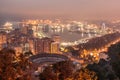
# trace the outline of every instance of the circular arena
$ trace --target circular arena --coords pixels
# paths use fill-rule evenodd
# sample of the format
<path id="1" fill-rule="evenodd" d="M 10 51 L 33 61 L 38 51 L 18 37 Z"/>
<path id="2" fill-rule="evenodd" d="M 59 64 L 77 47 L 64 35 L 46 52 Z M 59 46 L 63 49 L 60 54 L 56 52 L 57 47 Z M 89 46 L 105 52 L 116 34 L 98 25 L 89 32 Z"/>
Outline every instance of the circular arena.
<path id="1" fill-rule="evenodd" d="M 51 54 L 43 53 L 45 54 L 40 54 L 34 55 L 29 58 L 31 62 L 32 61 L 34 63 L 40 64 L 49 63 L 56 63 L 57 62 L 69 60 L 70 59 L 66 56 L 61 54 Z"/>

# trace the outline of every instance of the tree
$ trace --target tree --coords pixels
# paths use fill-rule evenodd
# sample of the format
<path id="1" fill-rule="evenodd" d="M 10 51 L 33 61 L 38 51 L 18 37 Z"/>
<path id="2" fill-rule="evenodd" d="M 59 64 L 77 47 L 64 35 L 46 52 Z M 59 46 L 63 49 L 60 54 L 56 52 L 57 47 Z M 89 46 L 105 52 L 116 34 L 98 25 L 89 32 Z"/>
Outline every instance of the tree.
<path id="1" fill-rule="evenodd" d="M 40 75 L 40 77 L 39 75 L 40 80 L 97 80 L 97 76 L 95 72 L 93 71 L 88 70 L 90 69 L 84 68 L 76 71 L 74 68 L 74 66 L 72 62 L 70 61 L 61 61 L 63 62 L 59 62 L 52 65 L 54 66 L 50 66 L 46 68 L 45 69 Z"/>
<path id="2" fill-rule="evenodd" d="M 54 66 L 49 66 L 46 68 L 44 70 L 39 76 L 39 79 L 42 80 L 70 80 L 72 78 L 73 74 L 73 68 L 74 70 L 73 66 L 74 67 L 71 61 L 61 61 L 63 62 L 59 62 L 52 65 Z"/>
<path id="3" fill-rule="evenodd" d="M 30 69 L 30 63 L 27 58 L 26 58 L 23 56 L 22 55 L 17 58 L 16 59 L 15 52 L 14 50 L 5 48 L 4 50 L 3 48 L 0 52 L 0 76 L 1 80 L 17 80 L 15 79 L 20 80 L 18 79 L 23 80 L 31 80 L 30 77 L 30 73 L 28 72 Z"/>
<path id="4" fill-rule="evenodd" d="M 50 67 L 46 67 L 44 71 L 39 75 L 39 79 L 42 80 L 57 80 L 57 76 L 53 71 L 51 67 L 49 66 Z"/>
<path id="5" fill-rule="evenodd" d="M 120 80 L 120 42 L 117 43 L 113 45 L 110 45 L 112 46 L 108 48 L 108 52 L 107 52 L 110 58 L 110 61 L 109 61 L 112 67 L 112 68 L 115 72 L 115 73 L 119 78 Z"/>
<path id="6" fill-rule="evenodd" d="M 62 61 L 64 62 L 60 62 L 53 65 L 53 68 L 56 73 L 56 74 L 60 74 L 57 76 L 59 76 L 59 80 L 64 80 L 64 79 L 72 77 L 74 69 L 74 66 L 72 62 L 70 61 Z"/>
<path id="7" fill-rule="evenodd" d="M 91 71 L 86 68 L 82 68 L 84 69 L 81 69 L 76 72 L 75 71 L 74 78 L 73 80 L 97 80 L 97 76 L 95 72 Z"/>
<path id="8" fill-rule="evenodd" d="M 112 66 L 109 64 L 110 63 L 104 60 L 102 58 L 97 65 L 97 63 L 91 64 L 88 65 L 87 68 L 88 69 L 93 71 L 96 72 L 97 75 L 99 80 L 113 80 L 117 79 L 116 75 L 112 69 Z"/>

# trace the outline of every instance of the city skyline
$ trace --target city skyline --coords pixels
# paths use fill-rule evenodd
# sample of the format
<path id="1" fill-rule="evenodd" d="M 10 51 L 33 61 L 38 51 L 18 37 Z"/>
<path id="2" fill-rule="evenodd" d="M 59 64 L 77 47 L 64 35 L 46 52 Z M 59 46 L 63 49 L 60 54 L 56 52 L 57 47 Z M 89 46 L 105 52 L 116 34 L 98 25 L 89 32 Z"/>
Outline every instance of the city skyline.
<path id="1" fill-rule="evenodd" d="M 120 69 L 120 14 L 120 0 L 0 0 L 0 80 L 120 80 L 120 73 L 119 75 Z"/>
<path id="2" fill-rule="evenodd" d="M 83 19 L 88 19 L 86 20 L 93 19 L 119 19 L 120 17 L 119 12 L 120 14 L 120 7 L 119 5 L 120 1 L 118 0 L 74 0 L 76 1 L 70 0 L 33 0 L 35 1 L 31 0 L 27 1 L 21 0 L 1 0 L 0 3 L 0 14 L 6 15 L 10 15 L 23 16 L 34 18 L 34 17 L 51 18 L 63 18 L 78 19 L 76 20 Z"/>

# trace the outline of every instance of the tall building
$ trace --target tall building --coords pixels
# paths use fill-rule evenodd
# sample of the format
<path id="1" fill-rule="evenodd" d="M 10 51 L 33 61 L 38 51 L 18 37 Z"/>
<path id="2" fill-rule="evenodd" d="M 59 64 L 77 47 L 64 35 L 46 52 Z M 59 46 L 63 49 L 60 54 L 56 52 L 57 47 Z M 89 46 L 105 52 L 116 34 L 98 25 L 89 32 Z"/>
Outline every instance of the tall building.
<path id="1" fill-rule="evenodd" d="M 4 48 L 7 44 L 7 34 L 4 32 L 0 32 L 0 49 Z"/>
<path id="2" fill-rule="evenodd" d="M 43 29 L 43 33 L 44 32 L 48 33 L 49 31 L 49 25 L 44 25 Z"/>
<path id="3" fill-rule="evenodd" d="M 24 52 L 29 52 L 30 51 L 30 47 L 28 42 L 27 41 L 24 45 Z"/>
<path id="4" fill-rule="evenodd" d="M 51 53 L 51 43 L 53 42 L 51 38 L 48 38 L 46 37 L 41 39 L 37 38 L 34 40 L 35 51 L 36 55 L 38 53 Z"/>
<path id="5" fill-rule="evenodd" d="M 53 41 L 57 42 L 58 43 L 62 42 L 61 41 L 61 39 L 59 35 L 53 35 L 52 37 Z"/>
<path id="6" fill-rule="evenodd" d="M 37 54 L 43 52 L 43 48 L 42 47 L 43 43 L 42 43 L 41 39 L 37 38 L 34 38 L 34 50 L 35 54 Z"/>
<path id="7" fill-rule="evenodd" d="M 51 51 L 51 43 L 53 42 L 51 38 L 48 38 L 46 37 L 42 39 L 43 45 L 43 51 L 46 53 L 50 53 Z"/>
<path id="8" fill-rule="evenodd" d="M 105 30 L 106 26 L 106 24 L 104 23 L 102 23 L 102 29 Z"/>
<path id="9" fill-rule="evenodd" d="M 28 30 L 28 26 L 26 25 L 22 26 L 21 27 L 21 31 L 23 34 L 27 34 Z"/>
<path id="10" fill-rule="evenodd" d="M 29 42 L 29 47 L 32 53 L 35 54 L 35 50 L 34 43 L 34 39 L 29 39 L 28 44 Z"/>
<path id="11" fill-rule="evenodd" d="M 55 53 L 58 54 L 59 52 L 59 43 L 55 42 L 51 43 L 51 53 Z"/>

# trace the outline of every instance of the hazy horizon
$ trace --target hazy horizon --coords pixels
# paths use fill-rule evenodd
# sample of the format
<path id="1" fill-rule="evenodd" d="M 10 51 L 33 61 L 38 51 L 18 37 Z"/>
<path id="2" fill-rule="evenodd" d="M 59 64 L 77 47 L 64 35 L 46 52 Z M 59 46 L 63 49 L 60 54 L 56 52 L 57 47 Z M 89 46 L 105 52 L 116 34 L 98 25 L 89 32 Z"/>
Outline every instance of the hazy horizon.
<path id="1" fill-rule="evenodd" d="M 120 19 L 120 4 L 119 6 L 120 0 L 0 0 L 0 14 L 4 15 L 23 16 L 34 18 L 35 17 L 51 18 L 63 18 L 80 19 L 111 19 Z"/>

